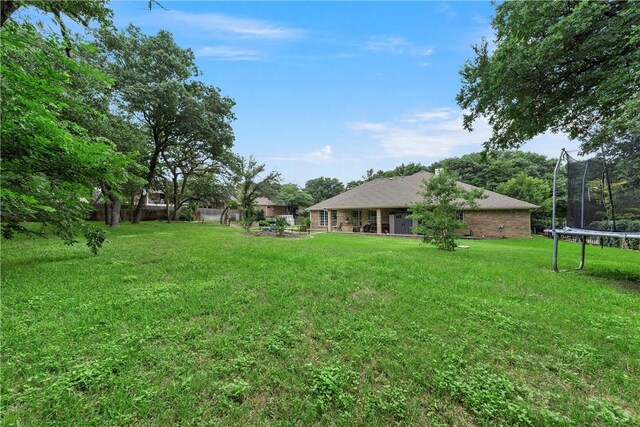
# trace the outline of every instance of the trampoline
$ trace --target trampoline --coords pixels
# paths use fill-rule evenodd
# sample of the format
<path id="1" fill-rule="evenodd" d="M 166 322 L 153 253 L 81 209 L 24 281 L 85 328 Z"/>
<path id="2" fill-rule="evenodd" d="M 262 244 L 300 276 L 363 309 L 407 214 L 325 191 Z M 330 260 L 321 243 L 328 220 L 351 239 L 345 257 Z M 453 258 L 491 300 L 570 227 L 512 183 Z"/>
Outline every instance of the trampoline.
<path id="1" fill-rule="evenodd" d="M 577 155 L 572 155 L 563 148 L 554 170 L 552 196 L 552 230 L 546 230 L 551 232 L 554 240 L 553 249 L 553 270 L 558 272 L 558 253 L 559 237 L 563 235 L 573 236 L 581 242 L 579 270 L 584 269 L 585 259 L 585 250 L 587 237 L 622 239 L 623 242 L 629 239 L 640 239 L 640 229 L 622 230 L 616 223 L 616 210 L 620 211 L 621 204 L 623 208 L 630 202 L 623 197 L 617 197 L 616 192 L 620 187 L 619 183 L 612 185 L 609 169 L 604 154 L 581 160 Z M 562 162 L 566 162 L 567 184 L 567 209 L 566 226 L 558 229 L 556 219 L 558 174 Z"/>

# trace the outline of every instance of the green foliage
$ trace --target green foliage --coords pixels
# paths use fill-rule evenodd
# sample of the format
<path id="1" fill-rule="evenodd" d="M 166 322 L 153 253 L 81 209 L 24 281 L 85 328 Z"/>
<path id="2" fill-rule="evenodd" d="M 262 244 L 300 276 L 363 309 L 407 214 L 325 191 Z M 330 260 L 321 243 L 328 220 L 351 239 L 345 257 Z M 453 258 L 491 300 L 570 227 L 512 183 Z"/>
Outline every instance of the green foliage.
<path id="1" fill-rule="evenodd" d="M 551 184 L 556 161 L 539 154 L 515 150 L 495 151 L 470 153 L 462 156 L 449 158 L 433 163 L 429 168 L 432 173 L 438 168 L 443 168 L 448 171 L 457 174 L 459 180 L 465 183 L 497 192 L 497 187 L 522 172 L 529 176 L 543 180 Z"/>
<path id="2" fill-rule="evenodd" d="M 407 391 L 405 388 L 396 386 L 384 385 L 380 390 L 373 394 L 367 399 L 368 409 L 375 414 L 386 418 L 390 418 L 396 421 L 400 422 L 406 419 L 407 413 Z"/>
<path id="3" fill-rule="evenodd" d="M 295 184 L 282 184 L 275 198 L 275 200 L 286 205 L 288 213 L 297 217 L 299 209 L 303 209 L 312 205 L 314 201 L 313 197 L 308 193 Z"/>
<path id="4" fill-rule="evenodd" d="M 313 202 L 317 203 L 335 196 L 341 193 L 345 190 L 344 186 L 341 181 L 335 178 L 321 177 L 309 180 L 305 183 L 304 190 L 307 193 L 313 198 Z"/>
<path id="5" fill-rule="evenodd" d="M 277 237 L 282 237 L 288 224 L 285 218 L 281 217 L 276 217 L 276 220 L 274 225 Z"/>
<path id="6" fill-rule="evenodd" d="M 261 220 L 259 220 L 259 226 L 262 227 L 269 227 L 270 223 L 265 219 Z"/>
<path id="7" fill-rule="evenodd" d="M 410 209 L 411 213 L 409 217 L 418 221 L 418 225 L 412 230 L 416 233 L 423 235 L 423 241 L 434 245 L 442 250 L 453 251 L 457 245 L 454 241 L 457 237 L 455 230 L 465 227 L 465 223 L 457 218 L 456 213 L 464 208 L 473 208 L 477 206 L 476 199 L 483 198 L 483 191 L 479 189 L 466 190 L 456 184 L 456 175 L 443 171 L 428 180 L 423 181 L 419 194 L 423 197 L 423 201 L 411 205 Z"/>
<path id="8" fill-rule="evenodd" d="M 80 245 L 65 247 L 54 240 L 21 235 L 2 243 L 1 259 L 2 275 L 2 392 L 0 403 L 3 425 L 292 425 L 515 425 L 522 407 L 533 426 L 639 425 L 640 354 L 637 282 L 637 252 L 606 247 L 587 246 L 587 268 L 580 274 L 550 274 L 551 240 L 543 238 L 468 241 L 469 249 L 455 256 L 409 239 L 324 233 L 309 239 L 250 239 L 238 228 L 209 224 L 148 222 L 109 230 L 109 241 L 95 258 Z M 566 265 L 579 258 L 580 245 L 561 241 L 560 256 Z"/>
<path id="9" fill-rule="evenodd" d="M 540 206 L 532 214 L 532 224 L 535 228 L 544 229 L 547 224 L 547 220 L 551 214 L 552 204 L 550 184 L 541 179 L 528 176 L 525 172 L 521 172 L 516 176 L 505 182 L 499 184 L 496 190 L 499 193 Z"/>
<path id="10" fill-rule="evenodd" d="M 460 361 L 455 359 L 446 361 L 444 367 L 436 370 L 435 381 L 435 388 L 438 392 L 447 394 L 460 403 L 466 408 L 473 412 L 477 419 L 483 425 L 490 426 L 505 423 L 505 425 L 532 425 L 532 419 L 526 404 L 526 393 L 514 384 L 508 377 L 503 374 L 492 372 L 484 366 L 467 373 L 460 365 Z"/>
<path id="11" fill-rule="evenodd" d="M 91 252 L 95 255 L 97 255 L 99 250 L 102 246 L 106 239 L 106 234 L 104 230 L 93 226 L 87 226 L 84 232 L 84 235 L 86 239 L 86 243 Z"/>
<path id="12" fill-rule="evenodd" d="M 303 218 L 302 223 L 299 228 L 299 231 L 304 232 L 310 231 L 311 227 L 311 219 L 308 215 L 307 217 Z"/>
<path id="13" fill-rule="evenodd" d="M 334 363 L 316 368 L 312 368 L 312 377 L 311 392 L 315 399 L 316 407 L 319 412 L 324 412 L 331 409 L 348 410 L 353 407 L 355 400 L 354 395 L 358 386 L 358 380 L 356 372 L 344 366 Z"/>
<path id="14" fill-rule="evenodd" d="M 526 173 L 522 172 L 513 178 L 499 185 L 496 189 L 499 193 L 538 205 L 542 205 L 549 200 L 550 190 L 549 184 L 540 179 L 529 176 Z"/>
<path id="15" fill-rule="evenodd" d="M 33 7 L 46 14 L 52 14 L 57 22 L 62 26 L 61 14 L 77 23 L 88 26 L 90 21 L 95 20 L 104 25 L 110 25 L 113 13 L 107 6 L 108 0 L 76 1 L 55 1 L 55 2 L 44 0 L 21 0 L 17 1 L 7 1 L 3 8 L 2 25 L 4 25 L 6 20 L 16 11 L 22 7 Z"/>
<path id="16" fill-rule="evenodd" d="M 180 48 L 168 31 L 161 31 L 154 36 L 146 36 L 136 27 L 131 25 L 123 32 L 115 32 L 109 29 L 101 29 L 96 36 L 97 43 L 104 56 L 104 69 L 114 80 L 112 103 L 121 111 L 140 121 L 147 131 L 152 144 L 141 160 L 145 165 L 143 191 L 150 189 L 162 169 L 171 181 L 170 192 L 174 206 L 173 217 L 182 205 L 194 199 L 200 200 L 215 198 L 220 187 L 213 179 L 199 181 L 196 187 L 190 187 L 189 183 L 196 175 L 206 176 L 219 171 L 219 161 L 223 158 L 230 161 L 231 156 L 228 152 L 234 140 L 231 123 L 235 118 L 232 112 L 234 101 L 221 95 L 219 89 L 204 84 L 194 79 L 199 75 L 193 50 Z M 140 197 L 133 222 L 139 222 L 144 198 Z"/>
<path id="17" fill-rule="evenodd" d="M 104 120 L 104 116 L 91 105 L 86 105 L 79 81 L 91 82 L 97 90 L 105 87 L 106 79 L 93 68 L 81 62 L 72 61 L 64 55 L 62 45 L 55 39 L 45 39 L 30 24 L 19 26 L 9 22 L 0 32 L 3 48 L 1 54 L 2 85 L 1 108 L 3 113 L 1 130 L 2 148 L 2 183 L 0 193 L 4 226 L 12 229 L 5 236 L 24 229 L 16 225 L 24 221 L 34 221 L 42 224 L 41 234 L 52 233 L 72 245 L 91 207 L 87 199 L 101 182 L 116 187 L 128 179 L 124 171 L 131 163 L 131 159 L 118 153 L 113 143 L 105 138 L 89 132 L 85 126 L 87 122 Z"/>
<path id="18" fill-rule="evenodd" d="M 241 226 L 247 231 L 249 231 L 253 225 L 256 220 L 256 213 L 255 208 L 250 208 L 248 209 L 244 209 L 243 212 L 242 216 L 239 222 L 240 222 Z"/>
<path id="19" fill-rule="evenodd" d="M 509 148 L 518 147 L 535 136 L 550 131 L 567 133 L 571 139 L 582 139 L 584 150 L 593 150 L 604 144 L 612 146 L 640 135 L 637 119 L 640 115 L 640 91 L 634 89 L 640 86 L 640 75 L 637 71 L 640 66 L 640 10 L 636 2 L 577 1 L 573 2 L 504 2 L 497 5 L 492 24 L 495 33 L 494 48 L 485 40 L 474 47 L 475 57 L 464 65 L 461 71 L 463 86 L 457 97 L 458 104 L 465 111 L 464 126 L 470 131 L 475 120 L 484 116 L 489 122 L 494 132 L 486 143 L 486 147 Z"/>
<path id="20" fill-rule="evenodd" d="M 251 215 L 251 222 L 255 220 L 256 199 L 261 195 L 269 195 L 273 190 L 274 186 L 278 184 L 280 179 L 280 174 L 277 172 L 271 172 L 262 177 L 260 176 L 266 169 L 265 164 L 259 164 L 253 156 L 247 158 L 243 157 L 236 158 L 232 165 L 232 169 L 234 174 L 233 181 L 236 192 L 236 197 L 238 205 L 242 208 L 244 217 Z"/>

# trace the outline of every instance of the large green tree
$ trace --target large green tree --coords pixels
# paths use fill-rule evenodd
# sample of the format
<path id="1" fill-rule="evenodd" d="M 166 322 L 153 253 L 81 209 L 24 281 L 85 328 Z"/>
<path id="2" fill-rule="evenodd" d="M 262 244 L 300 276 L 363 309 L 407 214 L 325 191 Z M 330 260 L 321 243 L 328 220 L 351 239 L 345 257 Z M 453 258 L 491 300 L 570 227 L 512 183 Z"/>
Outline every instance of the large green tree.
<path id="1" fill-rule="evenodd" d="M 283 184 L 279 189 L 275 199 L 277 201 L 285 204 L 287 208 L 287 212 L 297 218 L 299 210 L 306 208 L 314 204 L 314 198 L 306 191 L 300 188 L 298 185 L 289 183 L 290 184 Z"/>
<path id="2" fill-rule="evenodd" d="M 474 47 L 475 57 L 464 65 L 461 71 L 463 84 L 456 100 L 465 112 L 464 127 L 471 131 L 475 120 L 486 117 L 494 133 L 485 145 L 491 148 L 509 148 L 518 147 L 535 136 L 549 131 L 566 133 L 573 139 L 583 140 L 582 148 L 587 151 L 603 146 L 615 146 L 640 134 L 640 18 L 640 8 L 637 1 L 600 1 L 583 0 L 537 2 L 509 1 L 498 4 L 492 23 L 495 34 L 494 45 L 484 40 Z"/>
<path id="3" fill-rule="evenodd" d="M 309 180 L 305 184 L 304 191 L 310 195 L 311 195 L 315 203 L 319 203 L 319 202 L 335 196 L 343 192 L 345 188 L 341 181 L 336 178 L 321 177 Z"/>
<path id="4" fill-rule="evenodd" d="M 498 185 L 512 178 L 522 171 L 530 176 L 551 182 L 556 161 L 539 154 L 515 150 L 493 151 L 471 153 L 458 157 L 447 158 L 432 164 L 428 169 L 433 172 L 440 167 L 456 174 L 461 181 L 473 185 L 494 191 Z"/>
<path id="5" fill-rule="evenodd" d="M 234 118 L 231 109 L 234 103 L 231 99 L 221 96 L 218 89 L 192 80 L 200 74 L 195 64 L 195 57 L 191 49 L 183 49 L 175 43 L 170 32 L 161 31 L 155 36 L 144 35 L 136 26 L 129 26 L 124 32 L 100 31 L 98 38 L 99 44 L 109 60 L 106 68 L 108 73 L 114 80 L 114 104 L 123 111 L 132 115 L 147 129 L 151 142 L 151 149 L 142 160 L 147 170 L 142 176 L 144 183 L 133 217 L 133 223 L 139 222 L 146 203 L 146 196 L 157 178 L 163 155 L 169 163 L 177 158 L 176 151 L 181 145 L 201 146 L 195 150 L 209 154 L 220 153 L 233 145 L 233 135 L 230 123 Z M 186 182 L 187 168 L 176 161 L 172 165 L 179 169 L 182 181 Z M 188 168 L 196 170 L 199 166 L 191 164 Z M 173 181 L 181 179 L 174 175 Z"/>
<path id="6" fill-rule="evenodd" d="M 551 203 L 552 201 L 550 196 L 551 190 L 549 183 L 542 179 L 529 176 L 524 172 L 520 172 L 519 174 L 505 182 L 498 185 L 496 189 L 499 193 L 540 206 L 532 214 L 532 224 L 537 230 L 541 231 L 546 227 L 550 227 Z"/>
<path id="7" fill-rule="evenodd" d="M 259 163 L 252 155 L 248 157 L 238 157 L 233 164 L 233 168 L 235 175 L 234 179 L 236 191 L 235 198 L 241 210 L 244 223 L 250 226 L 254 219 L 256 204 L 256 199 L 261 196 L 270 197 L 275 196 L 275 187 L 279 184 L 281 176 L 279 172 L 275 171 L 265 173 L 267 165 Z"/>
<path id="8" fill-rule="evenodd" d="M 83 221 L 91 207 L 88 202 L 94 189 L 102 182 L 119 186 L 127 177 L 123 172 L 129 165 L 128 159 L 118 153 L 114 144 L 103 136 L 94 134 L 87 129 L 86 123 L 92 119 L 101 120 L 102 114 L 85 101 L 85 95 L 80 89 L 79 78 L 91 81 L 98 92 L 109 83 L 105 77 L 88 65 L 71 60 L 65 54 L 64 44 L 53 36 L 45 38 L 31 25 L 5 21 L 0 33 L 2 40 L 1 62 L 2 80 L 1 92 L 2 122 L 1 130 L 2 148 L 2 183 L 1 187 L 3 230 L 5 237 L 10 237 L 13 231 L 29 231 L 21 225 L 22 221 L 36 221 L 44 226 L 41 231 L 49 230 L 69 243 L 73 243 L 80 228 L 84 227 Z"/>

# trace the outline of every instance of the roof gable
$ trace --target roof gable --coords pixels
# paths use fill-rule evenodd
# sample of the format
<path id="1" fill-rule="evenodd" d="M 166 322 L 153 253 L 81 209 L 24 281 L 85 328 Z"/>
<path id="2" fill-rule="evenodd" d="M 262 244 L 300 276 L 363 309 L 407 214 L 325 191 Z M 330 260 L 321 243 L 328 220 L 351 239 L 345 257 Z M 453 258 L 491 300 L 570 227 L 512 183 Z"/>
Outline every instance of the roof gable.
<path id="1" fill-rule="evenodd" d="M 422 181 L 431 179 L 435 174 L 423 171 L 409 176 L 373 179 L 338 195 L 311 206 L 308 210 L 383 208 L 406 207 L 421 200 L 419 193 Z M 483 190 L 486 197 L 477 201 L 479 210 L 534 209 L 539 206 L 487 190 Z M 468 190 L 479 188 L 462 182 L 457 182 L 458 186 Z"/>

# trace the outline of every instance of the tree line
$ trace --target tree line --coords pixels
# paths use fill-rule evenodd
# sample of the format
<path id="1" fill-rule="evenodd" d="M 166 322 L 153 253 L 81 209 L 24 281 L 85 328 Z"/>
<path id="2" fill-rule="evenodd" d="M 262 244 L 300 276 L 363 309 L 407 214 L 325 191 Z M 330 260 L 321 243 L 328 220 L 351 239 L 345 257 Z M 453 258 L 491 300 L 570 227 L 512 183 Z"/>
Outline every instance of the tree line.
<path id="1" fill-rule="evenodd" d="M 2 1 L 1 29 L 2 95 L 2 231 L 5 238 L 11 238 L 17 232 L 59 236 L 68 244 L 74 244 L 79 232 L 84 231 L 94 251 L 105 235 L 84 222 L 96 201 L 105 203 L 105 220 L 112 227 L 119 226 L 123 204 L 132 210 L 132 223 L 139 223 L 151 191 L 163 190 L 167 203 L 167 220 L 176 219 L 181 208 L 192 203 L 207 204 L 235 199 L 248 206 L 256 195 L 247 189 L 256 181 L 276 182 L 281 178 L 277 172 L 268 172 L 252 158 L 243 158 L 233 153 L 234 136 L 232 127 L 235 102 L 218 88 L 201 82 L 193 51 L 179 46 L 169 32 L 163 30 L 148 36 L 132 24 L 122 31 L 114 27 L 106 1 L 78 2 L 48 2 L 34 1 Z M 59 34 L 46 33 L 42 24 L 13 19 L 14 13 L 27 5 L 47 14 L 59 25 Z M 69 20 L 86 27 L 84 36 L 68 30 Z M 40 223 L 40 228 L 25 226 L 25 222 Z M 151 0 L 149 7 L 159 4 Z"/>
<path id="2" fill-rule="evenodd" d="M 201 82 L 193 51 L 177 45 L 167 30 L 148 36 L 132 25 L 121 31 L 112 25 L 112 13 L 105 0 L 81 1 L 6 0 L 0 3 L 2 142 L 0 201 L 2 205 L 2 235 L 8 239 L 16 232 L 57 235 L 71 245 L 82 230 L 93 251 L 105 237 L 84 222 L 95 201 L 105 201 L 109 226 L 118 226 L 123 204 L 133 209 L 132 222 L 139 223 L 149 192 L 162 189 L 167 200 L 167 220 L 176 219 L 181 208 L 193 204 L 225 203 L 234 200 L 247 211 L 259 196 L 273 197 L 287 206 L 291 214 L 370 179 L 444 168 L 470 184 L 510 195 L 543 206 L 534 215 L 534 223 L 546 222 L 553 160 L 535 154 L 509 151 L 544 132 L 563 132 L 580 141 L 583 152 L 601 151 L 613 162 L 614 180 L 628 198 L 637 200 L 640 177 L 640 33 L 640 10 L 635 2 L 507 2 L 497 5 L 491 24 L 496 34 L 492 44 L 482 39 L 474 48 L 474 56 L 461 67 L 462 85 L 456 100 L 465 113 L 464 127 L 471 131 L 477 118 L 487 118 L 493 132 L 482 152 L 445 160 L 426 166 L 413 162 L 388 171 L 367 170 L 362 179 L 344 184 L 334 178 L 319 177 L 301 186 L 282 183 L 278 172 L 269 172 L 252 157 L 243 158 L 233 153 L 234 100 L 218 88 Z M 59 34 L 45 33 L 41 24 L 15 20 L 16 11 L 29 5 L 47 14 L 59 26 Z M 67 21 L 87 27 L 87 35 L 79 35 L 69 29 Z M 42 228 L 24 227 L 25 221 L 38 222 Z M 148 8 L 163 6 L 151 0 Z"/>

